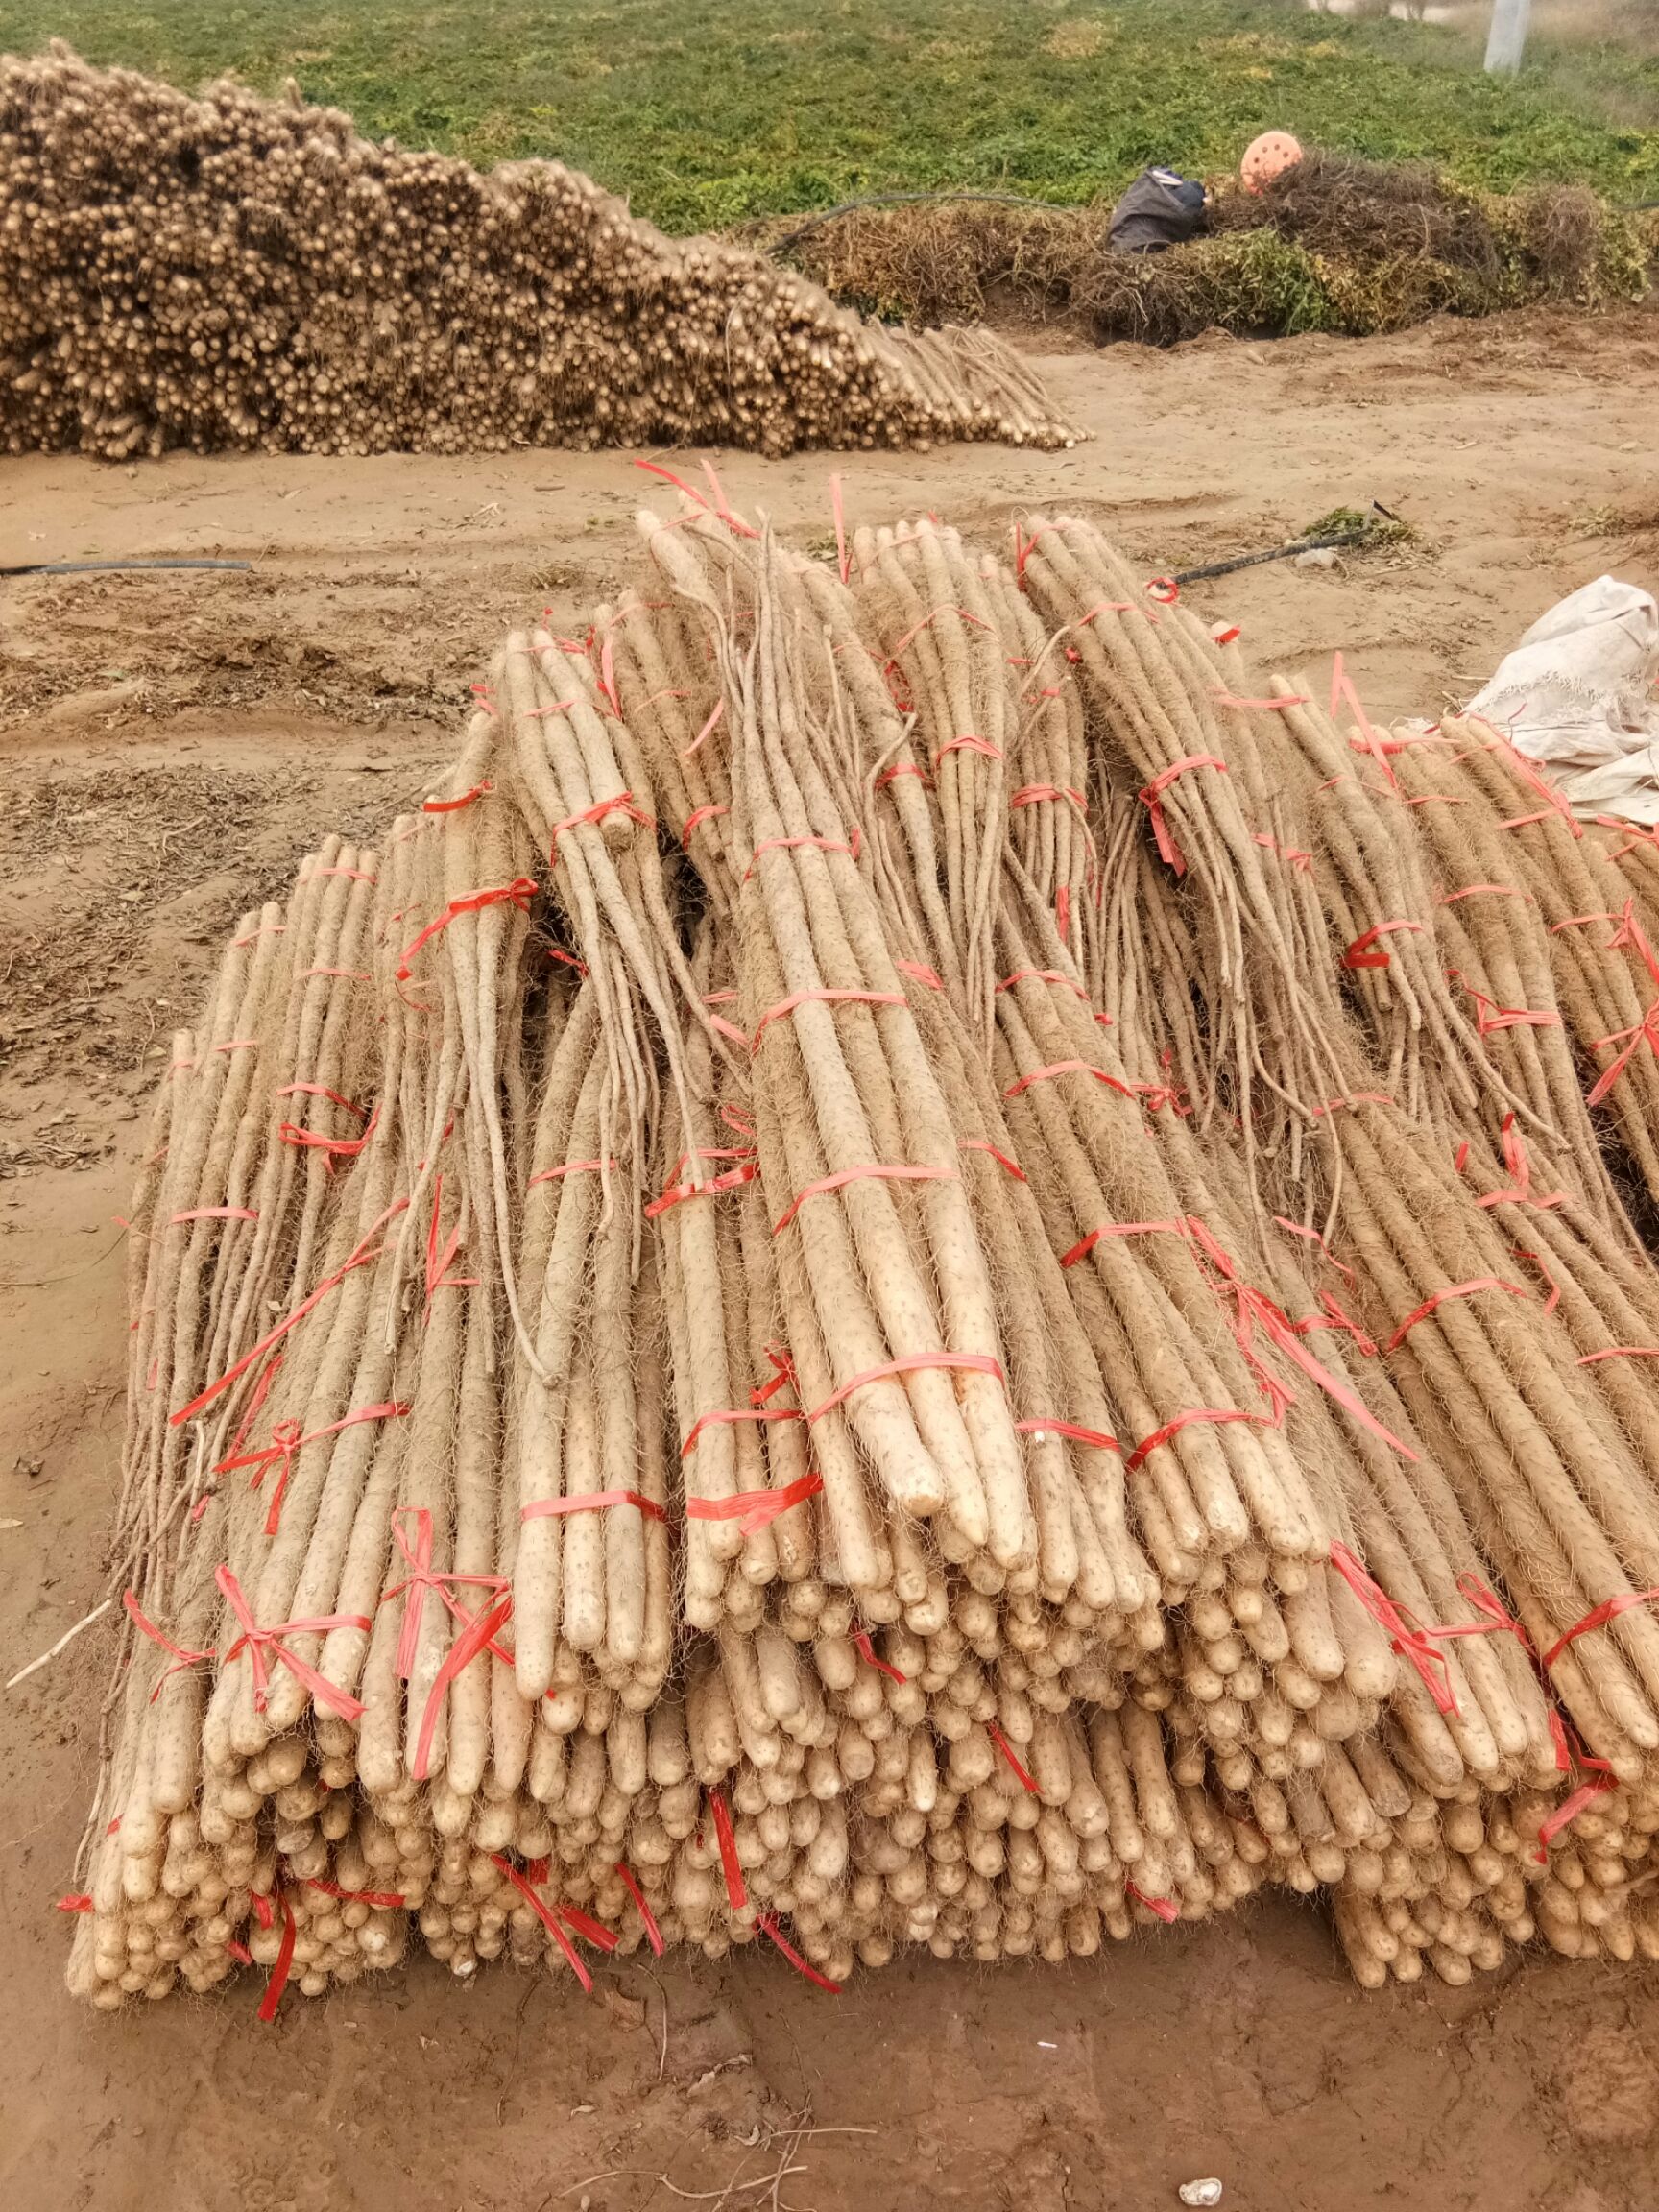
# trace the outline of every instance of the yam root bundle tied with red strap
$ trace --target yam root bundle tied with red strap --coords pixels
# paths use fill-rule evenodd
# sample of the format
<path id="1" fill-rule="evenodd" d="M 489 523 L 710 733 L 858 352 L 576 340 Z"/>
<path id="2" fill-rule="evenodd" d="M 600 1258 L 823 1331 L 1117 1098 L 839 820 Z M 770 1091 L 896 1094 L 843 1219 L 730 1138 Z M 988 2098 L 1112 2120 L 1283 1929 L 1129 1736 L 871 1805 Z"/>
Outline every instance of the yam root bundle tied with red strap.
<path id="1" fill-rule="evenodd" d="M 426 1950 L 462 1976 L 503 1955 L 585 1981 L 607 1950 L 763 1943 L 828 1991 L 901 1951 L 1060 1960 L 1281 1887 L 1324 1895 L 1358 1980 L 1465 1979 L 1538 1937 L 1568 1956 L 1659 1957 L 1659 1281 L 1650 1253 L 1659 930 L 1648 840 L 1574 816 L 1490 728 L 1378 728 L 1348 683 L 1260 674 L 1083 521 L 1031 517 L 1000 546 L 926 518 L 854 531 L 818 561 L 731 510 L 714 480 L 641 518 L 637 572 L 576 640 L 530 627 L 504 641 L 449 775 L 371 848 L 330 837 L 234 935 L 196 1026 L 174 1037 L 132 1210 L 128 1426 L 113 1554 L 121 1637 L 72 1911 L 71 1987 L 102 2007 L 266 1969 L 265 2012 Z"/>

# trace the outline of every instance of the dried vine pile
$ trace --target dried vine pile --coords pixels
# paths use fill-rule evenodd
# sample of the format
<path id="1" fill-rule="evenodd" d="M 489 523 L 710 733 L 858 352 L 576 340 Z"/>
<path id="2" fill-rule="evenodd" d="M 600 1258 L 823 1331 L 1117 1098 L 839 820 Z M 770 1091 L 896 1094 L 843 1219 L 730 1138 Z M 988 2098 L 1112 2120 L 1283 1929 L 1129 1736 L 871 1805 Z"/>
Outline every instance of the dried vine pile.
<path id="1" fill-rule="evenodd" d="M 1244 661 L 1081 521 L 1033 519 L 995 554 L 929 520 L 857 534 L 820 563 L 730 510 L 712 474 L 671 519 L 644 515 L 637 582 L 573 640 L 535 629 L 507 638 L 444 786 L 371 849 L 325 841 L 278 904 L 244 918 L 198 1026 L 175 1037 L 132 1217 L 129 1429 L 114 1568 L 126 1610 L 69 1977 L 98 2006 L 269 1966 L 264 2009 L 402 1958 L 412 1930 L 460 1975 L 501 1954 L 587 1976 L 593 1948 L 769 1941 L 827 1988 L 908 1943 L 977 1958 L 1083 1955 L 1153 1922 L 1205 1918 L 1269 1884 L 1325 1893 L 1359 1981 L 1465 1978 L 1537 1936 L 1569 1956 L 1659 1957 L 1659 1278 L 1639 1234 L 1659 1195 L 1659 870 L 1650 837 L 1579 822 L 1489 728 L 1375 729 L 1337 668 L 1330 701 Z"/>
<path id="2" fill-rule="evenodd" d="M 705 442 L 783 453 L 807 445 L 899 446 L 973 438 L 1058 446 L 1073 439 L 1016 353 L 975 329 L 896 334 L 836 306 L 817 284 L 738 245 L 666 238 L 580 174 L 544 160 L 504 164 L 484 175 L 457 158 L 364 141 L 343 112 L 265 99 L 228 80 L 193 99 L 130 70 L 97 71 L 58 41 L 37 59 L 0 58 L 0 451 L 81 450 L 114 459 L 179 446 L 332 453 Z"/>

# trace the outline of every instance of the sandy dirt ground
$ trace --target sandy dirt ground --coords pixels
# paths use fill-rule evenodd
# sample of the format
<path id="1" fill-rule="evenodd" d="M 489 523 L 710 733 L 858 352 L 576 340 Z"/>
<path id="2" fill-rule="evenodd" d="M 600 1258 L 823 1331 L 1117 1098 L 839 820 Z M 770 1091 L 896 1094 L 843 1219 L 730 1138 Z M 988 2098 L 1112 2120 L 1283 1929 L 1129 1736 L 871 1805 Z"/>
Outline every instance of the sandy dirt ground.
<path id="1" fill-rule="evenodd" d="M 1067 1969 L 903 1963 L 825 1998 L 771 1956 L 606 1974 L 592 2001 L 563 1981 L 493 1969 L 463 1988 L 427 1961 L 256 2025 L 253 1984 L 108 2018 L 73 2008 L 60 1987 L 67 1934 L 59 1916 L 90 1782 L 106 1658 L 98 1627 L 0 1701 L 0 2202 L 11 2212 L 665 2212 L 682 2202 L 773 2212 L 1151 2212 L 1190 2176 L 1217 2175 L 1236 2212 L 1646 2212 L 1659 2201 L 1659 1975 L 1536 1958 L 1466 1990 L 1358 1995 L 1319 1912 L 1280 1900 Z M 0 581 L 0 1679 L 48 1647 L 98 1599 L 117 1469 L 125 1331 L 120 1213 L 156 1070 L 237 913 L 278 889 L 325 829 L 365 836 L 425 791 L 499 633 L 545 606 L 573 620 L 625 573 L 634 508 L 663 490 L 619 456 L 528 452 L 466 460 L 173 459 L 134 469 L 56 458 L 0 460 L 0 562 L 192 554 L 251 560 L 251 573 Z M 1279 541 L 1334 507 L 1381 501 L 1417 528 L 1416 543 L 1316 574 L 1274 566 L 1191 590 L 1203 611 L 1239 620 L 1259 664 L 1323 673 L 1340 646 L 1373 713 L 1431 712 L 1473 690 L 1516 634 L 1559 593 L 1606 569 L 1659 587 L 1659 317 L 1431 325 L 1393 340 L 1200 343 L 1171 354 L 1067 354 L 1046 371 L 1094 441 L 1055 456 L 983 449 L 719 463 L 730 498 L 807 544 L 830 537 L 829 470 L 839 465 L 854 522 L 926 508 L 1003 544 L 1017 514 L 1068 507 L 1103 517 L 1150 574 Z"/>

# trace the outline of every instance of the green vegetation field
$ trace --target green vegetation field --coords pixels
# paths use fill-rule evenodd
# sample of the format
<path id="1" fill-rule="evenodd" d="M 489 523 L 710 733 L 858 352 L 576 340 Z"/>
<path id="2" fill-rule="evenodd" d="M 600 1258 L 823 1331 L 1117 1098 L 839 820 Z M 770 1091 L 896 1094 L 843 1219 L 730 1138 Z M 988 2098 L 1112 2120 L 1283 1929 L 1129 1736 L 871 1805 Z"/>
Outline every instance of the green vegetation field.
<path id="1" fill-rule="evenodd" d="M 1515 84 L 1485 79 L 1467 34 L 1422 25 L 1306 13 L 1290 0 L 0 0 L 0 48 L 27 52 L 60 35 L 94 60 L 138 65 L 188 88 L 228 68 L 265 90 L 292 73 L 309 97 L 349 108 L 365 132 L 461 153 L 483 164 L 524 155 L 552 155 L 584 168 L 670 230 L 708 228 L 879 190 L 990 184 L 1065 202 L 1110 192 L 1152 157 L 1198 170 L 1228 166 L 1256 131 L 1270 125 L 1375 157 L 1430 156 L 1463 181 L 1503 189 L 1532 180 L 1586 180 L 1619 202 L 1659 198 L 1659 60 L 1608 45 L 1537 46 L 1535 61 Z"/>

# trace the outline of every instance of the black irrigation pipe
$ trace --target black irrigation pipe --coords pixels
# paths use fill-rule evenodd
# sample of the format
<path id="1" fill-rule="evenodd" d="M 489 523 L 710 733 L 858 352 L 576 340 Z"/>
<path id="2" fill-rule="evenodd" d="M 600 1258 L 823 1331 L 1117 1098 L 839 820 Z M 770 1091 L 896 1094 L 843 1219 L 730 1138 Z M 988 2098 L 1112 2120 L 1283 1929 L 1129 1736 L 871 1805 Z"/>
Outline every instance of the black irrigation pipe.
<path id="1" fill-rule="evenodd" d="M 1257 565 L 1280 561 L 1307 551 L 1356 546 L 1364 542 L 1372 534 L 1368 528 L 1305 539 L 1265 551 L 1247 554 L 1174 573 L 1173 581 L 1180 585 L 1219 577 Z"/>
<path id="2" fill-rule="evenodd" d="M 251 571 L 251 562 L 204 559 L 158 559 L 155 560 L 66 562 L 0 566 L 0 577 L 76 574 L 93 572 L 113 572 L 194 570 Z"/>

